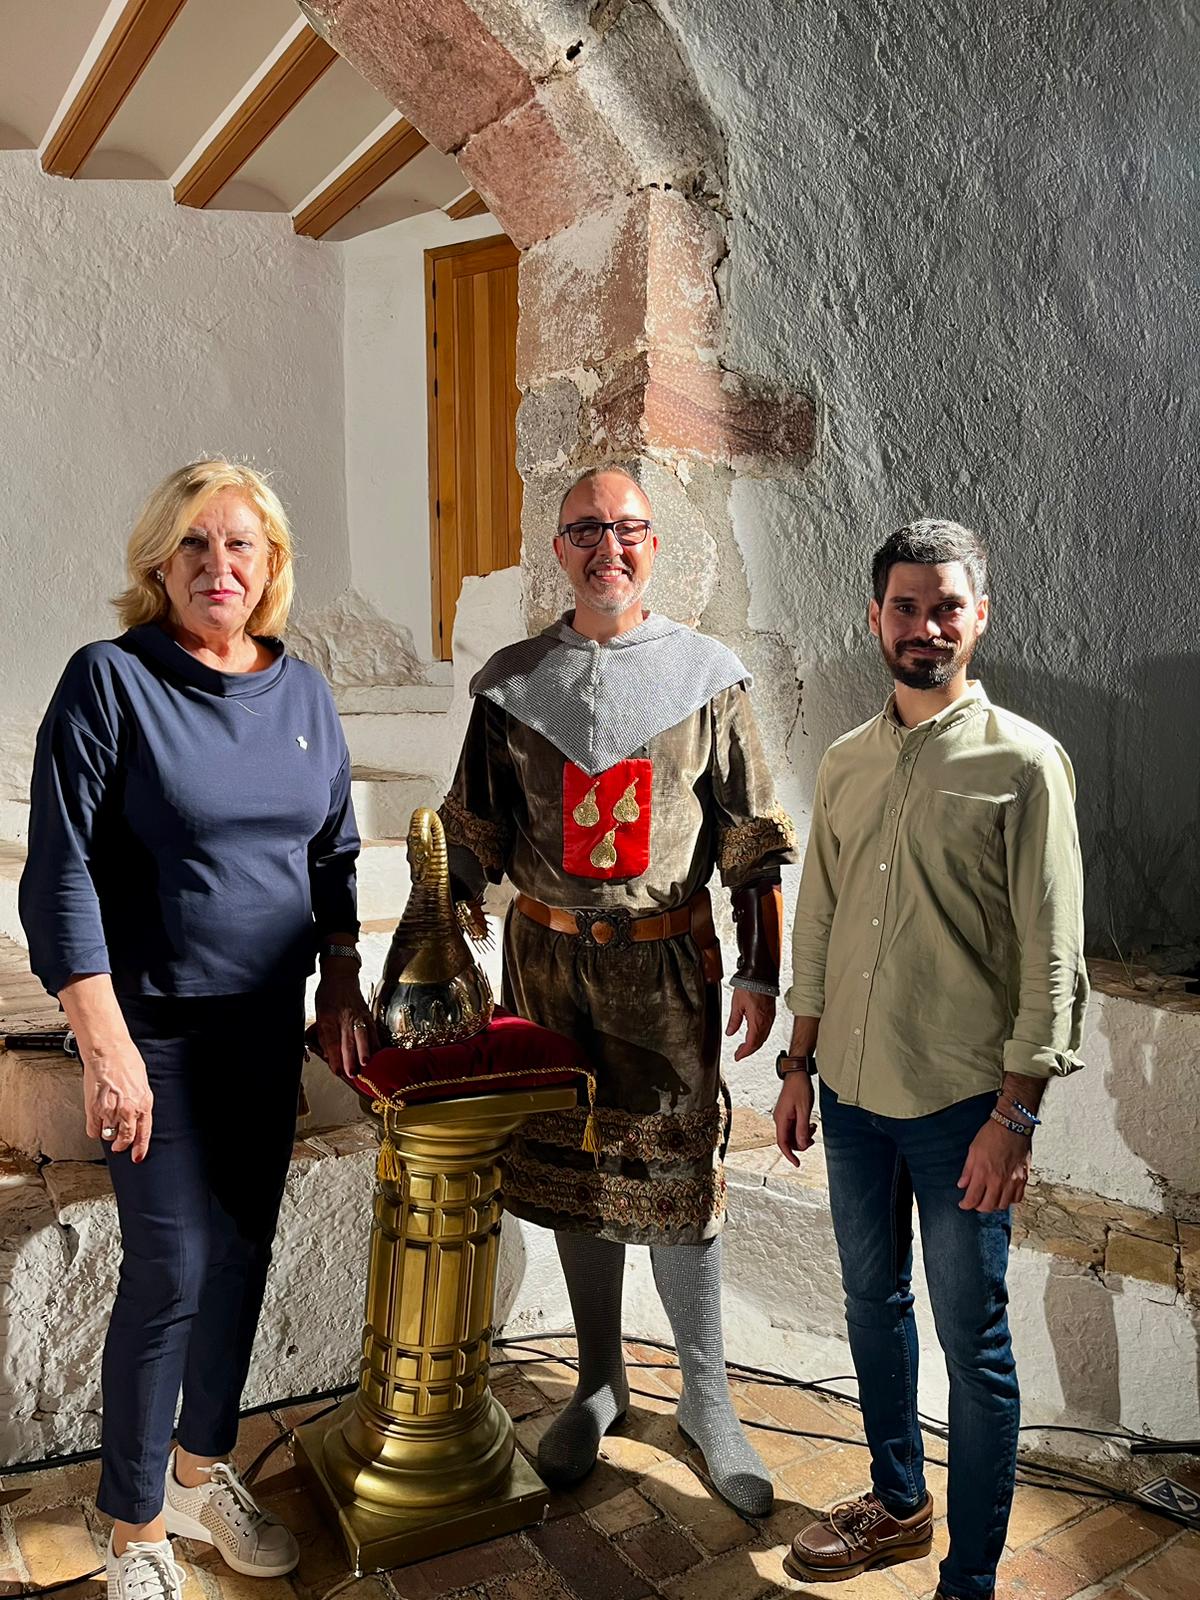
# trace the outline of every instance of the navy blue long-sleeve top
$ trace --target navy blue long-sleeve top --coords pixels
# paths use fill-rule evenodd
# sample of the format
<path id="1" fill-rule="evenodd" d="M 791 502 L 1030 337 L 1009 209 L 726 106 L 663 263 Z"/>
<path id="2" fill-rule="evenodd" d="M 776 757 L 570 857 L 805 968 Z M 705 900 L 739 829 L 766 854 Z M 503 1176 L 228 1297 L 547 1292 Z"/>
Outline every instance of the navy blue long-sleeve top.
<path id="1" fill-rule="evenodd" d="M 359 842 L 352 810 L 349 754 L 329 688 L 319 673 L 267 639 L 277 658 L 263 671 L 226 675 L 202 664 L 151 623 L 79 650 L 69 661 L 38 734 L 32 785 L 28 857 L 20 888 L 20 911 L 34 972 L 52 994 L 74 975 L 110 973 L 117 994 L 193 996 L 242 993 L 303 978 L 312 971 L 321 937 L 357 929 L 355 871 Z"/>

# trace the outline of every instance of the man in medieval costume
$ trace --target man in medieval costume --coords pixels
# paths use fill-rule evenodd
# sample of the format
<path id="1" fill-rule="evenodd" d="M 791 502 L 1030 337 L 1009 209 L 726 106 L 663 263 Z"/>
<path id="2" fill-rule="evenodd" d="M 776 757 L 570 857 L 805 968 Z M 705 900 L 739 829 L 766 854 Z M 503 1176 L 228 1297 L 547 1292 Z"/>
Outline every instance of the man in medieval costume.
<path id="1" fill-rule="evenodd" d="M 727 1034 L 745 1033 L 734 1059 L 757 1051 L 771 1030 L 779 979 L 780 865 L 793 859 L 794 830 L 777 803 L 750 708 L 748 670 L 725 645 L 641 606 L 658 547 L 647 497 L 628 473 L 608 467 L 587 472 L 563 498 L 553 546 L 575 594 L 575 609 L 538 636 L 498 651 L 471 682 L 475 704 L 456 775 L 442 808 L 457 892 L 469 899 L 507 874 L 517 890 L 504 935 L 504 1005 L 583 1044 L 598 1083 L 590 1138 L 587 1107 L 532 1118 L 514 1142 L 506 1170 L 505 1201 L 511 1213 L 554 1230 L 580 1346 L 577 1391 L 540 1442 L 538 1470 L 555 1485 L 578 1481 L 594 1466 L 602 1437 L 625 1414 L 629 1393 L 620 1340 L 625 1245 L 648 1244 L 657 1288 L 674 1332 L 683 1380 L 677 1422 L 703 1454 L 712 1485 L 740 1512 L 762 1516 L 773 1504 L 770 1477 L 735 1416 L 726 1377 L 720 1309 L 721 1253 L 729 1099 L 720 1075 L 720 957 L 706 886 L 715 867 L 732 896 L 739 950 Z"/>

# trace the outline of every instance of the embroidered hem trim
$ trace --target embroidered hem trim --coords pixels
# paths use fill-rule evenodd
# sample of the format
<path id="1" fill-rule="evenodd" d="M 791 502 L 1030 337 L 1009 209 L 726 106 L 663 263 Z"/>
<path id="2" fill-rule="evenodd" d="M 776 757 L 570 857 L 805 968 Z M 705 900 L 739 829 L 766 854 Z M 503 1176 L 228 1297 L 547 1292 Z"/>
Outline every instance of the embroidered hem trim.
<path id="1" fill-rule="evenodd" d="M 627 1228 L 632 1227 L 669 1233 L 688 1228 L 700 1228 L 725 1214 L 726 1180 L 722 1166 L 700 1176 L 683 1179 L 636 1179 L 592 1169 L 565 1170 L 536 1160 L 528 1155 L 517 1140 L 504 1163 L 503 1191 L 506 1198 L 541 1210 Z"/>
<path id="2" fill-rule="evenodd" d="M 604 1157 L 670 1165 L 691 1163 L 708 1157 L 725 1142 L 725 1109 L 722 1102 L 702 1111 L 640 1115 L 598 1105 L 595 1110 L 595 1123 L 598 1131 L 599 1153 Z M 525 1122 L 520 1135 L 522 1141 L 560 1145 L 574 1152 L 580 1148 L 588 1109 L 581 1107 L 541 1114 Z"/>

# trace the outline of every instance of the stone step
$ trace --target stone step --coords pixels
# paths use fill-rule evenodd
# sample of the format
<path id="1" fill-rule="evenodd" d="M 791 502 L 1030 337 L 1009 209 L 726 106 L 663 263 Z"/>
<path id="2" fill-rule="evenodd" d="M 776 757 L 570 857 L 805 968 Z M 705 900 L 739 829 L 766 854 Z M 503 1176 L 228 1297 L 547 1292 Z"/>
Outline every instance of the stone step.
<path id="1" fill-rule="evenodd" d="M 456 715 L 439 715 L 377 712 L 343 715 L 342 722 L 354 769 L 431 775 L 439 799 L 455 766 L 466 720 L 456 707 Z"/>
<path id="2" fill-rule="evenodd" d="M 405 839 L 413 812 L 419 806 L 438 806 L 442 797 L 439 786 L 427 775 L 366 767 L 355 767 L 352 771 L 352 799 L 360 835 L 367 839 Z"/>
<path id="3" fill-rule="evenodd" d="M 441 682 L 404 685 L 373 685 L 333 688 L 334 699 L 340 714 L 380 713 L 385 714 L 436 714 L 448 711 L 453 701 L 453 682 L 446 678 Z"/>

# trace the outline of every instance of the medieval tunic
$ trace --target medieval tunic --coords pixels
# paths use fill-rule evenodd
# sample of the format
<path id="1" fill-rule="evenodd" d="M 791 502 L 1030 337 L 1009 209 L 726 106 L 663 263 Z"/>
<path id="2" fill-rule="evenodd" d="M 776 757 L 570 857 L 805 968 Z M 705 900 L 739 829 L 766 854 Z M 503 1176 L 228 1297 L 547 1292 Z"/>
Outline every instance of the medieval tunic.
<path id="1" fill-rule="evenodd" d="M 777 805 L 750 707 L 747 670 L 724 645 L 653 614 L 638 627 L 600 646 L 561 621 L 538 636 L 498 652 L 471 683 L 476 699 L 457 772 L 441 811 L 450 844 L 468 850 L 494 883 L 507 875 L 517 890 L 551 906 L 575 910 L 586 931 L 591 911 L 638 916 L 679 908 L 707 884 L 715 868 L 729 889 L 771 873 L 792 856 L 792 824 Z M 539 1224 L 627 1242 L 692 1244 L 718 1233 L 724 1216 L 727 1097 L 719 1072 L 721 1029 L 719 982 L 706 982 L 692 935 L 640 943 L 608 942 L 548 930 L 511 907 L 504 927 L 504 1005 L 581 1042 L 597 1077 L 598 1157 L 581 1149 L 587 1107 L 532 1118 L 514 1142 L 505 1173 L 507 1209 Z"/>

